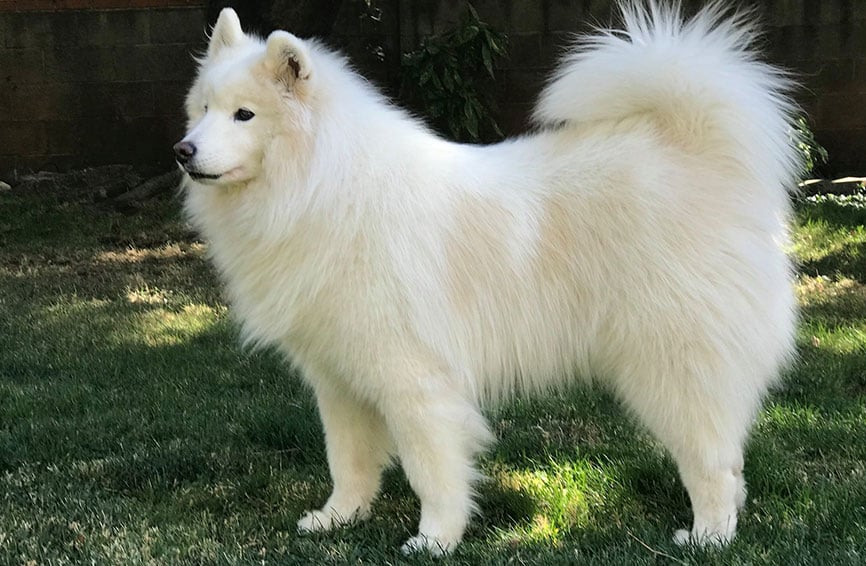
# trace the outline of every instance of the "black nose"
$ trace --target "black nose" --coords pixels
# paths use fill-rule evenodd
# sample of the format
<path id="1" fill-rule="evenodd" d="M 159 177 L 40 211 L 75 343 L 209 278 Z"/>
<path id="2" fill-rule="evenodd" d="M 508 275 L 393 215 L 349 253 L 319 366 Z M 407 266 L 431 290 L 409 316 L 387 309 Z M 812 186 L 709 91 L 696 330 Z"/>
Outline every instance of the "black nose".
<path id="1" fill-rule="evenodd" d="M 182 141 L 176 144 L 173 147 L 178 163 L 185 164 L 195 155 L 197 149 L 195 145 L 186 141 Z"/>

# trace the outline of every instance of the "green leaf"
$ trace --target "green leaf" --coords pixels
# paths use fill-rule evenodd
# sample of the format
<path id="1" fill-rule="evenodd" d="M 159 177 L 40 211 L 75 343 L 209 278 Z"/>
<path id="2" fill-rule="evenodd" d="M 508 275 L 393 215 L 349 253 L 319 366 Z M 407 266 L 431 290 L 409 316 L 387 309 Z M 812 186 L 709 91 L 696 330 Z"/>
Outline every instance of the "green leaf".
<path id="1" fill-rule="evenodd" d="M 404 77 L 401 93 L 408 93 L 416 103 L 420 103 L 436 125 L 458 139 L 479 141 L 482 124 L 485 130 L 502 134 L 491 115 L 492 101 L 487 93 L 476 87 L 476 81 L 483 76 L 495 79 L 495 58 L 505 52 L 505 36 L 480 20 L 473 6 L 468 6 L 466 13 L 458 26 L 451 30 L 425 39 L 417 50 L 403 55 L 402 62 Z"/>
<path id="2" fill-rule="evenodd" d="M 455 88 L 455 83 L 453 79 L 454 75 L 456 74 L 453 69 L 442 73 L 442 83 L 445 88 L 448 92 L 454 92 Z"/>
<path id="3" fill-rule="evenodd" d="M 432 82 L 433 87 L 438 90 L 442 90 L 443 88 L 442 80 L 440 79 L 440 75 L 437 73 L 431 73 L 430 75 Z"/>
<path id="4" fill-rule="evenodd" d="M 419 76 L 418 81 L 419 86 L 423 86 L 428 83 L 433 75 L 429 69 L 424 69 Z"/>
<path id="5" fill-rule="evenodd" d="M 473 140 L 477 141 L 480 137 L 478 131 L 478 123 L 477 118 L 473 113 L 471 118 L 467 119 L 466 128 L 470 135 Z"/>
<path id="6" fill-rule="evenodd" d="M 496 76 L 494 74 L 492 57 L 487 43 L 483 43 L 481 47 L 482 57 L 483 62 L 484 66 L 487 71 L 490 78 L 494 78 Z"/>
<path id="7" fill-rule="evenodd" d="M 467 9 L 472 21 L 478 22 L 480 19 L 476 10 L 472 4 L 471 3 L 467 3 Z"/>

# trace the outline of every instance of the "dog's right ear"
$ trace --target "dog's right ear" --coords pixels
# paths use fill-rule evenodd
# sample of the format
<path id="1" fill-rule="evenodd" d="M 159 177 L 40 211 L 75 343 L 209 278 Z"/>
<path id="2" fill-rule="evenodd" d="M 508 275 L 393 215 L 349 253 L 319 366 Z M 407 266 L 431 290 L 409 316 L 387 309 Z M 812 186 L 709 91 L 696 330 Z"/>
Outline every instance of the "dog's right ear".
<path id="1" fill-rule="evenodd" d="M 271 33 L 267 39 L 266 44 L 265 66 L 277 80 L 290 90 L 305 82 L 310 78 L 312 71 L 312 64 L 309 51 L 303 40 L 287 32 L 278 30 Z"/>
<path id="2" fill-rule="evenodd" d="M 239 19 L 235 11 L 230 8 L 224 8 L 220 13 L 211 33 L 207 54 L 208 58 L 212 58 L 220 52 L 224 47 L 230 47 L 239 43 L 242 39 L 244 35 Z"/>

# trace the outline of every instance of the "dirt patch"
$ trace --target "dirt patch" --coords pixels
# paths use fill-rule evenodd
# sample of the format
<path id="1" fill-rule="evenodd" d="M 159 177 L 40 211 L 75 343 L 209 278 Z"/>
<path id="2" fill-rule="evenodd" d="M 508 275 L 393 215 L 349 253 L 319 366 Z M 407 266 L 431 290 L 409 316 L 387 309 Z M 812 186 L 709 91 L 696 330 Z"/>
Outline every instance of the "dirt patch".
<path id="1" fill-rule="evenodd" d="M 141 203 L 160 194 L 177 189 L 182 179 L 180 171 L 174 170 L 153 176 L 147 175 L 130 165 L 108 165 L 63 173 L 44 171 L 20 176 L 7 186 L 13 193 L 50 197 L 60 202 L 91 202 L 102 203 L 123 212 L 132 212 L 141 208 Z"/>

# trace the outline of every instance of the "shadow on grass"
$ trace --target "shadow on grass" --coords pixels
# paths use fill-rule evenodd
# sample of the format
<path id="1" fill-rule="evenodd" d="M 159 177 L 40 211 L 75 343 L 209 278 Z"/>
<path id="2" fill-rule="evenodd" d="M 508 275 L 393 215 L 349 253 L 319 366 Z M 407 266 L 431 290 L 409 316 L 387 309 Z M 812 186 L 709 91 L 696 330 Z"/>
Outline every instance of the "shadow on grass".
<path id="1" fill-rule="evenodd" d="M 795 204 L 796 215 L 800 223 L 815 222 L 823 222 L 835 228 L 854 229 L 866 225 L 866 207 L 851 206 L 834 200 L 826 200 L 818 202 L 802 201 Z"/>
<path id="2" fill-rule="evenodd" d="M 816 259 L 802 260 L 798 269 L 803 273 L 814 275 L 819 274 L 828 274 L 852 278 L 860 280 L 866 280 L 866 243 L 860 242 L 856 243 L 847 243 L 841 246 L 840 249 Z"/>
<path id="3" fill-rule="evenodd" d="M 170 342 L 154 346 L 125 339 L 137 331 L 138 316 L 154 311 L 156 307 L 135 308 L 131 317 L 126 306 L 93 305 L 66 313 L 53 313 L 48 321 L 26 312 L 27 327 L 7 318 L 0 326 L 0 347 L 8 353 L 0 357 L 0 374 L 5 375 L 0 402 L 6 418 L 4 440 L 0 442 L 0 468 L 9 469 L 25 461 L 52 461 L 71 457 L 81 459 L 144 454 L 155 461 L 136 456 L 128 461 L 127 479 L 118 479 L 114 487 L 135 489 L 145 477 L 189 480 L 199 469 L 210 475 L 197 452 L 222 452 L 226 445 L 238 450 L 277 451 L 299 463 L 321 463 L 321 435 L 311 398 L 277 355 L 243 353 L 238 347 L 236 337 L 223 317 L 193 334 L 176 333 Z"/>
<path id="4" fill-rule="evenodd" d="M 866 282 L 866 233 L 863 228 L 866 224 L 866 207 L 853 206 L 831 200 L 820 202 L 801 202 L 797 208 L 797 218 L 800 225 L 799 236 L 805 242 L 800 245 L 800 272 L 811 276 L 822 275 L 832 277 L 843 276 Z"/>
<path id="5" fill-rule="evenodd" d="M 214 276 L 193 242 L 176 239 L 185 233 L 171 207 L 159 203 L 151 213 L 116 226 L 117 216 L 68 203 L 52 204 L 26 197 L 4 198 L 0 232 L 0 338 L 0 409 L 4 416 L 0 430 L 0 469 L 9 470 L 25 463 L 106 458 L 112 489 L 136 490 L 149 481 L 181 484 L 187 480 L 212 478 L 219 459 L 200 455 L 221 453 L 226 449 L 271 452 L 300 463 L 322 464 L 321 435 L 309 395 L 274 353 L 242 353 L 218 297 Z M 161 242 L 158 248 L 127 247 L 139 241 Z M 123 243 L 106 246 L 105 239 Z"/>

